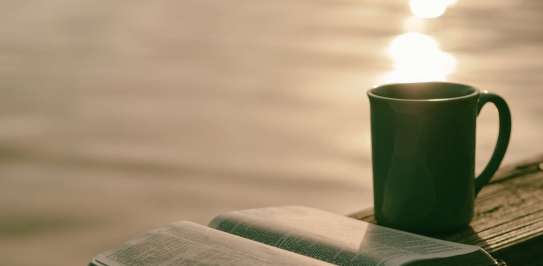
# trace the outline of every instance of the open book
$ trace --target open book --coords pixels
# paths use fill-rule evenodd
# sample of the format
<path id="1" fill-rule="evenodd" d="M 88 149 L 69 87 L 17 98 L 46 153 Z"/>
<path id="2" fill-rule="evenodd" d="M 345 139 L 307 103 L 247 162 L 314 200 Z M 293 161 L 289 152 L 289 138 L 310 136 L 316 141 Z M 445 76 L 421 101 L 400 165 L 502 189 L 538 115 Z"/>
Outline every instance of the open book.
<path id="1" fill-rule="evenodd" d="M 329 265 L 404 265 L 415 266 L 438 265 L 466 265 L 483 266 L 498 265 L 496 261 L 480 247 L 449 242 L 409 233 L 380 226 L 312 208 L 293 206 L 287 206 L 237 211 L 224 214 L 213 219 L 207 227 L 189 222 L 179 222 L 151 231 L 140 237 L 126 243 L 120 247 L 97 255 L 90 264 L 97 266 L 121 266 L 144 265 L 170 266 L 179 265 Z"/>

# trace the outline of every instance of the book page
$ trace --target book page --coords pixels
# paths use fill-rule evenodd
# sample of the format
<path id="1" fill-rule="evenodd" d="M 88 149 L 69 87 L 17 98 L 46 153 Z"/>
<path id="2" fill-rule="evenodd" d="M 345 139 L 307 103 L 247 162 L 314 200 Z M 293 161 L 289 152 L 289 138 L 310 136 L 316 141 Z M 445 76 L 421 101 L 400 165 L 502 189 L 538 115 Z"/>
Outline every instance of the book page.
<path id="1" fill-rule="evenodd" d="M 458 265 L 495 265 L 495 261 L 483 250 L 476 246 L 460 244 L 426 237 L 372 224 L 335 214 L 315 209 L 303 207 L 290 206 L 248 210 L 233 212 L 219 216 L 210 223 L 211 227 L 267 244 L 332 263 L 342 265 L 427 265 L 424 261 L 435 260 L 454 262 Z"/>
<path id="2" fill-rule="evenodd" d="M 180 222 L 151 231 L 136 239 L 129 241 L 119 248 L 99 254 L 94 260 L 93 264 L 112 266 L 141 266 L 146 265 L 163 266 L 198 265 L 299 265 L 312 265 L 325 266 L 330 264 L 283 250 L 232 235 L 190 222 Z"/>

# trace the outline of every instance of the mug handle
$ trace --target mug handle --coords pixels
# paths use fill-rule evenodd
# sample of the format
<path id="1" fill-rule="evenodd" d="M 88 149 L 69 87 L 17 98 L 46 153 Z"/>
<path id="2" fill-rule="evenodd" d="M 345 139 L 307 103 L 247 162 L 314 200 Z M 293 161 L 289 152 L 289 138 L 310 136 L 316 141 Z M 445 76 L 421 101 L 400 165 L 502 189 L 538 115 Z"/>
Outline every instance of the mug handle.
<path id="1" fill-rule="evenodd" d="M 489 162 L 479 176 L 475 180 L 475 195 L 477 195 L 482 188 L 484 186 L 488 183 L 498 168 L 503 159 L 509 143 L 511 131 L 511 115 L 510 110 L 505 100 L 498 95 L 483 90 L 480 94 L 477 106 L 477 116 L 480 113 L 484 105 L 489 102 L 493 103 L 497 108 L 499 115 L 499 132 L 497 142 L 491 158 Z"/>

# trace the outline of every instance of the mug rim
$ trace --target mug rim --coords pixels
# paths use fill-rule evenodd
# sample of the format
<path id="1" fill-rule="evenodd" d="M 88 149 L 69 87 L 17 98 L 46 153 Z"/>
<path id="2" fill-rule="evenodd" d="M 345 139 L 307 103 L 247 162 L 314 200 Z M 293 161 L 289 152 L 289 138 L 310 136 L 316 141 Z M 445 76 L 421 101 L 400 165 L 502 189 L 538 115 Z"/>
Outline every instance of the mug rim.
<path id="1" fill-rule="evenodd" d="M 438 81 L 431 81 L 427 82 L 417 82 L 389 83 L 376 86 L 369 90 L 367 92 L 368 97 L 373 98 L 391 101 L 406 102 L 434 102 L 455 101 L 470 98 L 480 94 L 480 91 L 476 88 L 472 86 L 466 84 L 454 82 Z M 415 99 L 398 98 L 383 96 L 376 93 L 376 89 L 377 90 L 384 87 L 389 87 L 407 85 L 412 85 L 415 84 L 423 84 L 444 85 L 461 86 L 472 90 L 472 92 L 468 94 L 464 95 L 446 98 Z"/>

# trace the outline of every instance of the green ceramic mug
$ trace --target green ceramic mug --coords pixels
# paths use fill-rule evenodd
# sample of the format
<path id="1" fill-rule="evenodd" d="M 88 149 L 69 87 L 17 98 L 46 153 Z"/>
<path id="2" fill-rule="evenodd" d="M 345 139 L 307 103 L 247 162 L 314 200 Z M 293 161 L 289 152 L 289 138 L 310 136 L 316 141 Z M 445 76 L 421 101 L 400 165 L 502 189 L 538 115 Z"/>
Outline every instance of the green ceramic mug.
<path id="1" fill-rule="evenodd" d="M 500 96 L 462 84 L 443 82 L 425 82 L 420 83 L 388 84 L 371 89 L 368 94 L 370 100 L 371 118 L 374 203 L 375 218 L 379 224 L 413 232 L 428 233 L 452 230 L 469 224 L 474 212 L 474 199 L 483 186 L 487 184 L 501 163 L 509 142 L 511 127 L 511 116 L 507 103 Z M 489 102 L 493 103 L 499 111 L 499 133 L 497 143 L 490 161 L 479 176 L 475 178 L 476 117 L 484 105 Z"/>

